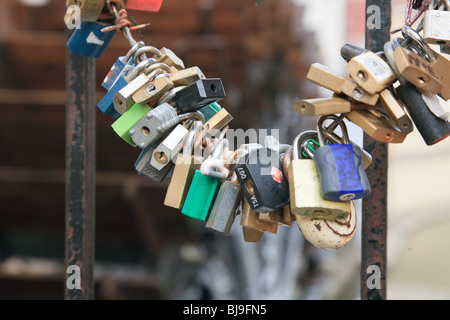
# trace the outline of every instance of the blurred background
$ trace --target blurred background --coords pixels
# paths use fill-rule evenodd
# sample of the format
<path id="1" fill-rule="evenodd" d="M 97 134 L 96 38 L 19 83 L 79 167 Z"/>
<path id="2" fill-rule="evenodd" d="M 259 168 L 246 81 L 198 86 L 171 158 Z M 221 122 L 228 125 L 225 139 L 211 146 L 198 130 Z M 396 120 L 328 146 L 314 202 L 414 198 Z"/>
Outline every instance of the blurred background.
<path id="1" fill-rule="evenodd" d="M 359 299 L 360 256 L 361 252 L 359 229 L 349 245 L 336 251 L 320 250 L 306 242 L 295 223 L 279 230 L 276 235 L 265 234 L 260 243 L 245 243 L 239 224 L 235 222 L 229 236 L 214 235 L 200 222 L 182 215 L 180 211 L 163 205 L 168 181 L 158 184 L 137 175 L 133 165 L 140 152 L 120 139 L 110 127 L 114 120 L 97 109 L 96 126 L 96 158 L 95 299 Z M 64 252 L 65 186 L 65 55 L 67 38 L 64 20 L 65 2 L 58 0 L 1 0 L 0 5 L 0 219 L 0 299 L 63 299 L 65 282 Z M 290 144 L 297 133 L 315 127 L 315 119 L 302 117 L 293 111 L 294 100 L 327 96 L 331 93 L 307 81 L 305 77 L 311 63 L 319 62 L 341 73 L 345 72 L 345 62 L 340 55 L 341 47 L 345 42 L 364 47 L 365 5 L 364 0 L 316 1 L 299 0 L 227 1 L 203 0 L 184 1 L 164 0 L 159 12 L 128 11 L 137 23 L 151 23 L 150 27 L 142 31 L 142 40 L 148 45 L 171 48 L 184 62 L 185 66 L 198 66 L 207 77 L 222 78 L 227 97 L 220 103 L 234 118 L 229 128 L 279 129 L 280 142 Z M 448 200 L 450 185 L 450 139 L 427 147 L 416 130 L 400 145 L 389 144 L 388 207 L 388 250 L 387 299 L 449 299 L 450 206 Z M 118 32 L 103 56 L 96 60 L 97 102 L 106 94 L 101 82 L 117 58 L 128 52 L 129 44 L 122 34 Z M 406 1 L 393 0 L 392 27 L 403 25 Z M 361 143 L 363 135 L 359 128 L 349 124 L 351 140 Z"/>

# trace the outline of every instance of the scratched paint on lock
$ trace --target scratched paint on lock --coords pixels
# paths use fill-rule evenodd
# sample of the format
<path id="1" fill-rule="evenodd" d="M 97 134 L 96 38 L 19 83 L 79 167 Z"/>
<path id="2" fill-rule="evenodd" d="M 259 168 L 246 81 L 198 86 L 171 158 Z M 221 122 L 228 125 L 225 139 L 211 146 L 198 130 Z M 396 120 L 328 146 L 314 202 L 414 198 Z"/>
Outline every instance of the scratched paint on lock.
<path id="1" fill-rule="evenodd" d="M 333 157 L 337 174 L 338 181 L 340 193 L 344 194 L 348 192 L 358 193 L 363 192 L 363 187 L 360 181 L 360 178 L 355 162 L 353 150 L 353 146 L 349 144 L 331 144 L 330 147 L 330 152 Z"/>

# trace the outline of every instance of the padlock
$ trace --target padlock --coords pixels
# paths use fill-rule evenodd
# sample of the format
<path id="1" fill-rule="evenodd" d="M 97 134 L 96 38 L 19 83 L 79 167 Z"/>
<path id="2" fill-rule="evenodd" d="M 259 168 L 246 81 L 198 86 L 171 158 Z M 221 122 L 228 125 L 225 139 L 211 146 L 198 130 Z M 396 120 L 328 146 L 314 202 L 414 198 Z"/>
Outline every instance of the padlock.
<path id="1" fill-rule="evenodd" d="M 450 100 L 450 60 L 445 57 L 434 51 L 434 56 L 435 54 L 436 59 L 433 64 L 434 69 L 438 78 L 443 85 L 443 89 L 442 90 L 439 94 L 440 97 L 446 101 Z M 450 54 L 450 51 L 446 53 Z"/>
<path id="2" fill-rule="evenodd" d="M 385 89 L 380 92 L 380 101 L 389 118 L 394 124 L 397 128 L 405 134 L 408 134 L 412 132 L 414 128 L 412 121 L 408 114 L 404 110 L 402 105 L 401 105 L 393 94 L 389 89 Z"/>
<path id="3" fill-rule="evenodd" d="M 423 38 L 425 42 L 432 44 L 439 44 L 439 45 L 450 42 L 450 30 L 449 26 L 450 16 L 450 11 L 440 10 L 425 10 L 423 18 Z"/>
<path id="4" fill-rule="evenodd" d="M 137 90 L 132 96 L 132 100 L 137 103 L 146 104 L 150 106 L 154 106 L 163 95 L 174 86 L 173 82 L 168 77 L 164 76 L 160 76 L 151 81 L 144 86 Z"/>
<path id="5" fill-rule="evenodd" d="M 345 218 L 337 219 L 322 219 L 299 215 L 295 215 L 295 220 L 300 231 L 306 240 L 313 245 L 318 248 L 326 250 L 336 250 L 348 245 L 353 238 L 356 232 L 357 222 L 357 216 L 355 207 L 352 201 L 350 201 L 350 213 Z"/>
<path id="6" fill-rule="evenodd" d="M 200 169 L 200 166 L 203 160 L 203 157 L 195 157 L 193 154 L 193 150 L 197 147 L 195 143 L 202 128 L 202 121 L 194 121 L 190 129 L 182 149 L 182 153 L 179 153 L 176 159 L 172 175 L 166 194 L 164 202 L 165 205 L 174 208 L 181 209 L 187 196 L 188 190 L 193 178 L 195 172 Z"/>
<path id="7" fill-rule="evenodd" d="M 244 162 L 237 165 L 234 170 L 237 174 L 237 176 L 245 197 L 253 209 L 258 212 L 269 212 L 281 208 L 289 202 L 289 187 L 288 182 L 284 174 L 280 157 L 278 152 L 269 148 L 264 147 L 253 150 L 246 156 Z"/>
<path id="8" fill-rule="evenodd" d="M 143 41 L 140 41 L 135 43 L 125 56 L 120 56 L 113 65 L 108 73 L 103 80 L 102 85 L 108 91 L 116 81 L 122 75 L 126 76 L 128 73 L 135 66 L 131 59 L 132 59 L 136 50 L 145 45 Z"/>
<path id="9" fill-rule="evenodd" d="M 215 147 L 211 157 L 205 160 L 201 165 L 200 170 L 196 170 L 190 186 L 183 206 L 181 212 L 185 215 L 199 220 L 206 221 L 208 218 L 214 201 L 223 179 L 226 179 L 226 174 L 219 174 L 222 173 L 215 170 L 219 168 L 211 168 L 207 175 L 202 174 L 201 169 L 210 162 L 222 161 L 221 157 L 223 152 L 228 146 L 229 143 L 227 139 L 221 139 Z"/>
<path id="10" fill-rule="evenodd" d="M 241 203 L 243 196 L 242 190 L 237 180 L 235 172 L 230 179 L 225 181 L 221 184 L 205 226 L 206 228 L 224 235 L 228 235 L 236 216 L 239 205 Z"/>
<path id="11" fill-rule="evenodd" d="M 347 63 L 354 57 L 362 54 L 369 51 L 370 50 L 365 49 L 365 48 L 348 43 L 346 43 L 341 47 L 340 52 L 341 56 Z"/>
<path id="12" fill-rule="evenodd" d="M 393 127 L 389 120 L 381 115 L 378 116 L 371 112 L 373 110 L 354 110 L 347 114 L 346 113 L 346 118 L 356 125 L 360 127 L 367 135 L 371 137 L 375 140 L 386 143 L 402 143 L 405 139 L 407 135 L 399 130 Z"/>
<path id="13" fill-rule="evenodd" d="M 388 63 L 379 56 L 371 51 L 367 51 L 350 59 L 347 64 L 347 69 L 352 79 L 356 82 L 366 91 L 370 94 L 374 94 L 379 92 L 396 81 L 396 75 L 390 67 Z"/>
<path id="14" fill-rule="evenodd" d="M 322 198 L 333 201 L 346 201 L 359 199 L 371 194 L 371 187 L 364 169 L 361 154 L 359 149 L 354 149 L 348 137 L 347 128 L 343 119 L 339 123 L 344 140 L 344 144 L 331 144 L 325 145 L 325 141 L 323 125 L 325 120 L 334 118 L 327 116 L 321 116 L 317 122 L 318 139 L 320 146 L 314 153 L 313 159 L 317 167 L 319 174 L 321 186 Z"/>
<path id="15" fill-rule="evenodd" d="M 363 166 L 365 170 L 370 166 L 373 160 L 371 154 L 369 153 L 354 142 L 350 141 L 352 145 L 353 149 L 360 149 L 356 152 L 361 153 L 362 158 Z M 327 141 L 331 143 L 344 143 L 344 141 L 343 137 L 338 136 L 335 132 L 330 132 L 325 129 L 324 131 L 324 135 Z"/>
<path id="16" fill-rule="evenodd" d="M 134 144 L 143 149 L 152 143 L 178 124 L 179 118 L 175 109 L 167 103 L 163 103 L 149 111 L 130 128 L 128 132 Z"/>
<path id="17" fill-rule="evenodd" d="M 315 63 L 311 65 L 311 66 L 306 76 L 309 80 L 323 87 L 332 91 L 336 94 L 340 96 L 345 95 L 358 102 L 373 106 L 378 100 L 378 94 L 369 94 L 354 81 L 349 77 L 348 79 L 341 76 L 335 73 L 329 68 L 319 63 Z"/>
<path id="18" fill-rule="evenodd" d="M 217 103 L 212 103 L 208 105 L 197 110 L 198 112 L 202 113 L 205 118 L 205 123 L 207 122 L 223 108 Z"/>
<path id="19" fill-rule="evenodd" d="M 258 216 L 259 213 L 253 210 L 252 207 L 244 196 L 242 199 L 242 208 L 240 224 L 243 227 L 255 230 L 261 232 L 268 232 L 274 234 L 278 233 L 278 223 L 271 221 L 259 219 Z"/>
<path id="20" fill-rule="evenodd" d="M 171 67 L 172 71 L 169 75 L 171 81 L 173 82 L 174 86 L 188 86 L 197 81 L 201 79 L 205 79 L 206 78 L 204 74 L 200 69 L 200 68 L 196 66 L 188 68 L 179 70 L 175 67 Z"/>
<path id="21" fill-rule="evenodd" d="M 184 123 L 179 123 L 168 135 L 155 149 L 153 152 L 153 156 L 151 161 L 151 165 L 157 169 L 160 170 L 176 157 L 183 146 L 184 142 L 188 135 L 189 131 L 189 127 L 192 123 L 192 120 L 187 117 L 191 116 L 187 114 L 182 115 L 185 117 Z M 192 113 L 191 115 L 194 116 L 196 114 Z"/>
<path id="22" fill-rule="evenodd" d="M 129 132 L 134 125 L 151 110 L 149 106 L 145 105 L 135 104 L 116 120 L 111 126 L 116 133 L 123 139 L 132 146 L 136 146 L 131 137 Z"/>
<path id="23" fill-rule="evenodd" d="M 436 116 L 430 109 L 423 98 L 422 92 L 414 85 L 403 78 L 399 77 L 400 86 L 395 87 L 395 91 L 402 102 L 414 124 L 427 145 L 432 145 L 444 139 L 450 135 L 450 123 L 447 121 Z M 396 38 L 390 42 L 386 42 L 384 46 L 384 51 L 388 60 L 395 71 L 396 67 L 395 61 L 393 58 L 393 53 L 395 49 L 399 44 Z"/>
<path id="24" fill-rule="evenodd" d="M 340 89 L 342 93 L 355 101 L 365 105 L 373 106 L 377 103 L 379 99 L 379 93 L 370 94 L 354 81 L 351 77 L 347 77 L 342 85 Z"/>
<path id="25" fill-rule="evenodd" d="M 291 153 L 286 153 L 283 162 L 287 167 L 289 183 L 290 205 L 290 211 L 295 215 L 303 215 L 311 218 L 328 219 L 336 219 L 345 218 L 350 212 L 350 201 L 330 201 L 322 198 L 320 180 L 318 171 L 313 159 L 300 156 L 302 153 L 302 144 L 310 138 L 317 138 L 317 131 L 313 130 L 306 130 L 296 136 L 292 145 L 292 160 L 289 159 Z"/>
<path id="26" fill-rule="evenodd" d="M 233 120 L 233 116 L 224 108 L 221 108 L 218 112 L 211 117 L 208 121 L 204 123 L 203 128 L 205 132 L 204 132 L 203 136 L 206 137 L 210 137 L 214 136 L 227 125 Z"/>
<path id="27" fill-rule="evenodd" d="M 120 94 L 129 96 L 131 92 L 146 84 L 149 80 L 146 76 L 141 74 L 148 65 L 152 64 L 155 60 L 150 58 L 143 62 L 135 66 L 130 70 L 127 68 L 123 70 L 123 71 L 112 85 L 107 92 L 100 101 L 97 106 L 102 112 L 109 115 L 117 118 L 127 110 L 127 109 L 121 99 L 116 101 L 114 100 L 117 99 L 116 94 L 121 90 L 123 90 L 122 93 Z M 131 86 L 129 82 L 133 82 Z M 128 108 L 132 106 L 129 104 Z M 126 87 L 128 87 L 124 90 L 123 89 Z"/>
<path id="28" fill-rule="evenodd" d="M 69 11 L 71 6 L 78 6 L 80 10 L 80 20 L 90 22 L 96 22 L 101 14 L 103 9 L 105 6 L 105 0 L 66 0 L 67 13 L 64 19 L 66 21 L 71 14 Z M 66 24 L 67 26 L 67 21 Z"/>
<path id="29" fill-rule="evenodd" d="M 81 21 L 80 28 L 75 29 L 68 40 L 66 45 L 68 49 L 79 55 L 91 58 L 100 58 L 104 53 L 117 32 L 116 30 L 105 32 L 100 31 L 110 25 L 103 22 L 93 22 Z"/>
<path id="30" fill-rule="evenodd" d="M 167 178 L 174 167 L 174 163 L 171 161 L 163 168 L 159 171 L 150 164 L 152 157 L 154 149 L 156 146 L 157 142 L 153 143 L 142 150 L 134 165 L 136 171 L 137 171 L 138 175 L 146 177 L 151 179 L 156 182 L 161 183 Z"/>
<path id="31" fill-rule="evenodd" d="M 215 102 L 218 102 L 223 99 L 226 95 L 220 78 L 207 78 L 203 79 L 200 79 L 193 83 L 187 86 L 181 90 L 175 93 L 174 101 L 176 109 L 180 112 L 186 112 L 193 111 Z"/>
<path id="32" fill-rule="evenodd" d="M 398 71 L 402 77 L 419 88 L 434 93 L 439 93 L 443 88 L 443 86 L 437 77 L 432 64 L 414 52 L 406 48 L 400 46 L 394 50 L 393 54 Z"/>
<path id="33" fill-rule="evenodd" d="M 128 78 L 130 82 L 124 87 L 114 94 L 114 98 L 113 100 L 116 111 L 122 114 L 124 112 L 132 105 L 138 101 L 143 101 L 140 103 L 146 103 L 152 101 L 154 102 L 149 105 L 154 106 L 157 99 L 161 97 L 166 91 L 173 87 L 173 85 L 170 80 L 166 81 L 163 79 L 156 81 L 156 77 L 157 77 L 169 69 L 167 65 L 160 63 L 152 63 L 149 67 L 144 70 L 144 72 L 136 76 L 136 78 L 132 78 L 133 76 L 130 71 Z M 139 92 L 138 96 L 135 95 Z M 167 79 L 164 75 L 163 77 Z M 141 89 L 144 90 L 140 92 Z"/>
<path id="34" fill-rule="evenodd" d="M 370 108 L 371 106 L 365 104 L 357 103 L 353 103 L 346 99 L 341 98 L 337 96 L 334 96 L 330 98 L 319 98 L 299 100 L 294 101 L 294 110 L 301 115 L 305 116 L 328 115 L 336 114 L 347 113 L 353 110 L 357 110 Z"/>

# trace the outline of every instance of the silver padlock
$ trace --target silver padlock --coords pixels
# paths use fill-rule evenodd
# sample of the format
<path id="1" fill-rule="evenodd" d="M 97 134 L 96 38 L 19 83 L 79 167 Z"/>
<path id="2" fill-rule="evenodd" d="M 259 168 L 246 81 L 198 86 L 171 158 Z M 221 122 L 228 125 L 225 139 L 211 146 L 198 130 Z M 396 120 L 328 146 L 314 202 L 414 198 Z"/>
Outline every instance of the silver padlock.
<path id="1" fill-rule="evenodd" d="M 424 12 L 423 25 L 423 37 L 424 41 L 430 44 L 436 44 L 443 45 L 450 41 L 450 11 L 438 10 L 428 10 Z"/>
<path id="2" fill-rule="evenodd" d="M 140 176 L 144 176 L 149 178 L 157 182 L 161 183 L 169 174 L 169 172 L 174 168 L 174 164 L 171 160 L 162 170 L 158 170 L 150 164 L 155 146 L 156 145 L 150 145 L 142 150 L 141 154 L 136 161 L 134 165 L 137 172 Z"/>
<path id="3" fill-rule="evenodd" d="M 189 119 L 188 122 L 178 124 L 161 143 L 157 146 L 153 152 L 152 158 L 150 164 L 158 170 L 162 169 L 169 163 L 167 162 L 173 161 L 183 146 L 189 132 L 189 128 L 192 123 Z M 199 117 L 198 113 L 194 112 L 193 113 L 185 114 L 181 117 L 186 118 L 190 116 L 195 117 Z"/>
<path id="4" fill-rule="evenodd" d="M 143 149 L 145 148 L 160 138 L 171 129 L 178 124 L 179 118 L 175 109 L 167 103 L 164 103 L 151 110 L 143 117 L 129 130 L 129 134 L 136 145 Z"/>

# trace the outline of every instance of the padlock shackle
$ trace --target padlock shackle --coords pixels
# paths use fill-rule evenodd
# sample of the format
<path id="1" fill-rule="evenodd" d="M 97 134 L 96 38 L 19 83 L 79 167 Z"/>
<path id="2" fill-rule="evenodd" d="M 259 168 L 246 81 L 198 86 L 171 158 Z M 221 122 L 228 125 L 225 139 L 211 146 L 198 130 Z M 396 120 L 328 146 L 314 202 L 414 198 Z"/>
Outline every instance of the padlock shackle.
<path id="1" fill-rule="evenodd" d="M 192 155 L 192 153 L 194 146 L 195 139 L 197 135 L 202 129 L 202 122 L 200 121 L 194 121 L 190 129 L 187 137 L 184 143 L 183 148 L 183 154 L 188 156 Z"/>
<path id="2" fill-rule="evenodd" d="M 324 146 L 325 144 L 325 140 L 324 129 L 326 130 L 323 125 L 323 124 L 325 120 L 334 119 L 333 122 L 339 121 L 337 126 L 340 126 L 342 133 L 343 144 L 350 144 L 350 141 L 346 125 L 343 118 L 341 118 L 335 115 L 323 115 L 318 119 L 317 124 L 317 138 L 320 145 L 320 146 Z M 333 124 L 329 126 L 334 128 Z"/>
<path id="3" fill-rule="evenodd" d="M 317 135 L 317 131 L 315 130 L 306 130 L 297 135 L 294 139 L 292 146 L 292 156 L 293 160 L 299 160 L 300 158 L 300 154 L 299 150 L 301 150 L 301 145 L 302 143 L 305 139 L 305 137 L 313 136 Z"/>
<path id="4" fill-rule="evenodd" d="M 168 103 L 172 105 L 170 102 L 175 96 L 176 93 L 181 90 L 185 88 L 187 86 L 177 86 L 168 91 L 161 97 L 159 101 Z"/>
<path id="5" fill-rule="evenodd" d="M 404 26 L 402 29 L 402 34 L 405 39 L 411 39 L 416 46 L 413 46 L 417 49 L 421 49 L 420 50 L 425 58 L 429 61 L 435 61 L 436 57 L 433 52 L 433 51 L 430 47 L 424 40 L 420 34 L 415 31 L 415 30 L 408 26 Z"/>
<path id="6" fill-rule="evenodd" d="M 138 49 L 146 45 L 145 44 L 143 41 L 139 41 L 134 44 L 124 57 L 123 61 L 126 63 L 128 63 L 131 58 L 132 57 L 133 57 Z M 134 62 L 133 63 L 134 65 Z"/>
<path id="7" fill-rule="evenodd" d="M 182 121 L 190 119 L 196 119 L 202 122 L 202 125 L 205 121 L 205 118 L 203 114 L 201 112 L 197 111 L 192 111 L 194 112 L 190 112 L 182 114 L 178 116 L 180 122 L 181 121 Z"/>
<path id="8" fill-rule="evenodd" d="M 156 60 L 153 58 L 149 58 L 144 60 L 139 63 L 128 73 L 127 78 L 130 81 L 134 79 L 136 77 L 145 69 L 152 64 L 156 63 Z"/>
<path id="9" fill-rule="evenodd" d="M 149 52 L 153 53 L 156 58 L 160 58 L 162 55 L 160 51 L 160 50 L 155 47 L 148 45 L 142 47 L 137 50 L 134 56 L 134 62 L 135 64 L 138 63 L 141 55 L 147 52 Z"/>

